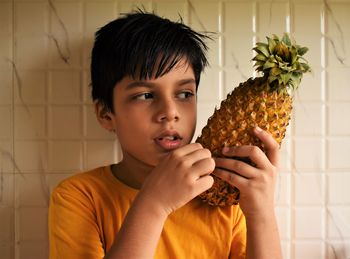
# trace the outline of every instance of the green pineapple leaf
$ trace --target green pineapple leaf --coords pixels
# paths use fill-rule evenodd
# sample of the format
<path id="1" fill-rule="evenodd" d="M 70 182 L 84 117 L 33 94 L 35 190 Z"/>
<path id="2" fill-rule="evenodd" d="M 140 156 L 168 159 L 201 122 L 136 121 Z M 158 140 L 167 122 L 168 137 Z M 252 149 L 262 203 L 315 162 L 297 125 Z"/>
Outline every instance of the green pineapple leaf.
<path id="1" fill-rule="evenodd" d="M 267 57 L 271 56 L 270 55 L 269 49 L 267 44 L 265 43 L 259 43 L 259 41 L 256 45 L 256 47 L 252 49 L 254 50 L 258 53 L 265 55 Z"/>
<path id="2" fill-rule="evenodd" d="M 284 33 L 283 37 L 282 38 L 282 42 L 284 42 L 287 46 L 291 47 L 289 46 L 293 46 L 292 45 L 291 41 L 287 33 Z"/>
<path id="3" fill-rule="evenodd" d="M 298 55 L 303 56 L 308 50 L 308 48 L 306 47 L 301 47 L 303 48 L 299 48 L 298 51 Z"/>
<path id="4" fill-rule="evenodd" d="M 301 47 L 291 40 L 291 39 L 286 32 L 280 40 L 275 34 L 271 37 L 266 37 L 268 43 L 262 43 L 258 42 L 253 50 L 257 53 L 253 59 L 256 71 L 261 72 L 266 79 L 271 88 L 279 91 L 285 88 L 297 89 L 302 77 L 303 73 L 310 72 L 311 69 L 307 61 L 303 56 L 309 49 L 306 47 Z"/>

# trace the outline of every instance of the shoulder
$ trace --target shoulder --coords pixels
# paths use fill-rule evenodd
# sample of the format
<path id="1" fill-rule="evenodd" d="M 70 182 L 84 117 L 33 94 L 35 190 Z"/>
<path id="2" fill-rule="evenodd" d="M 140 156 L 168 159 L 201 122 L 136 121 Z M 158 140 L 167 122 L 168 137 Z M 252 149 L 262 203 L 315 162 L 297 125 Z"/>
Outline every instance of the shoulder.
<path id="1" fill-rule="evenodd" d="M 65 194 L 72 194 L 85 193 L 87 194 L 92 191 L 96 191 L 101 188 L 103 189 L 108 182 L 107 180 L 109 171 L 107 166 L 103 167 L 99 167 L 89 171 L 78 173 L 66 179 L 61 182 L 55 187 L 53 191 L 53 195 L 58 193 Z"/>

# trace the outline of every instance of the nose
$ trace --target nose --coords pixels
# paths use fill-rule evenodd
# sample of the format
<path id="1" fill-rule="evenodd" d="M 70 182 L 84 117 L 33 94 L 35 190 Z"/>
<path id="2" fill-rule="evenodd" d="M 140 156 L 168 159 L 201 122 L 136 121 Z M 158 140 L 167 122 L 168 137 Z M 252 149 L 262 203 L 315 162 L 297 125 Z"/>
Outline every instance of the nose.
<path id="1" fill-rule="evenodd" d="M 159 122 L 168 121 L 175 121 L 179 120 L 179 114 L 177 106 L 174 100 L 172 100 L 166 99 L 168 100 L 163 100 L 163 101 L 159 103 L 159 107 L 156 119 Z"/>

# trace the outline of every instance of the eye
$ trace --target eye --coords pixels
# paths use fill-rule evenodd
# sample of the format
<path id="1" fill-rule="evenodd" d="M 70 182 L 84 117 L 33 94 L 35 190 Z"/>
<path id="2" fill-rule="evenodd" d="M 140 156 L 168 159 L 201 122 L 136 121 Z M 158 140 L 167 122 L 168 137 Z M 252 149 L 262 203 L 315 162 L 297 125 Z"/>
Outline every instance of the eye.
<path id="1" fill-rule="evenodd" d="M 153 94 L 151 93 L 141 93 L 143 94 L 139 94 L 135 96 L 134 95 L 134 99 L 139 100 L 145 100 L 153 98 Z"/>
<path id="2" fill-rule="evenodd" d="M 184 91 L 178 94 L 178 98 L 183 99 L 191 98 L 191 97 L 195 95 L 191 92 L 189 91 Z"/>

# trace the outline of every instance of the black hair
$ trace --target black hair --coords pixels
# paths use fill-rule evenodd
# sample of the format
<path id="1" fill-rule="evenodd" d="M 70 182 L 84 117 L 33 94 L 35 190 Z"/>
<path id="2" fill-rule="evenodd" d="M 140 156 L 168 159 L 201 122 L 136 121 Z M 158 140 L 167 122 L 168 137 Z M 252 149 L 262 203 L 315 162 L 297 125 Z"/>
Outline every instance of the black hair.
<path id="1" fill-rule="evenodd" d="M 92 50 L 91 65 L 91 74 L 92 100 L 99 102 L 109 111 L 113 112 L 113 90 L 116 84 L 126 76 L 130 76 L 138 79 L 157 78 L 167 73 L 184 57 L 193 70 L 195 75 L 196 86 L 198 87 L 201 72 L 208 63 L 206 56 L 206 52 L 208 48 L 204 40 L 211 37 L 194 31 L 189 27 L 183 24 L 182 20 L 175 22 L 169 20 L 158 16 L 153 13 L 149 13 L 139 10 L 136 12 L 130 13 L 110 22 L 96 32 L 94 45 Z"/>

